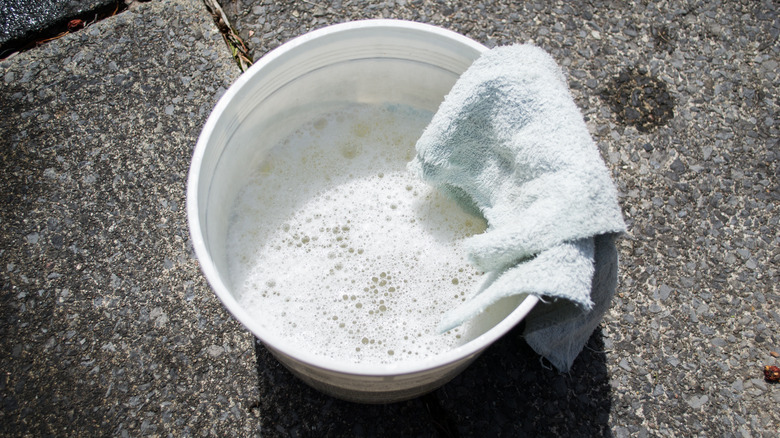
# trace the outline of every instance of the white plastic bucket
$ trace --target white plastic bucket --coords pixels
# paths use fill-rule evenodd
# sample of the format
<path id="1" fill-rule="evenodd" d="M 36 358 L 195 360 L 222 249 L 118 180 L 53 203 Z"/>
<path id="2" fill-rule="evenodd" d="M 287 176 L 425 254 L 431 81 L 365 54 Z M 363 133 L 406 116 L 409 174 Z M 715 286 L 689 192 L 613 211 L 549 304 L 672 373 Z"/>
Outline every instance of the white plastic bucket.
<path id="1" fill-rule="evenodd" d="M 337 398 L 368 403 L 385 403 L 416 397 L 439 387 L 463 370 L 481 352 L 523 319 L 538 301 L 532 296 L 504 301 L 499 320 L 490 322 L 485 332 L 469 342 L 445 353 L 422 360 L 409 360 L 394 364 L 372 364 L 350 363 L 315 355 L 287 341 L 273 328 L 250 316 L 240 305 L 232 291 L 226 259 L 226 236 L 232 203 L 249 174 L 258 166 L 269 149 L 296 129 L 334 106 L 346 103 L 398 103 L 434 112 L 457 79 L 486 48 L 480 44 L 459 34 L 430 25 L 394 20 L 367 20 L 334 25 L 298 37 L 266 55 L 243 74 L 220 99 L 206 123 L 198 140 L 190 168 L 187 196 L 187 212 L 194 249 L 206 278 L 225 307 L 293 373 L 312 386 Z"/>

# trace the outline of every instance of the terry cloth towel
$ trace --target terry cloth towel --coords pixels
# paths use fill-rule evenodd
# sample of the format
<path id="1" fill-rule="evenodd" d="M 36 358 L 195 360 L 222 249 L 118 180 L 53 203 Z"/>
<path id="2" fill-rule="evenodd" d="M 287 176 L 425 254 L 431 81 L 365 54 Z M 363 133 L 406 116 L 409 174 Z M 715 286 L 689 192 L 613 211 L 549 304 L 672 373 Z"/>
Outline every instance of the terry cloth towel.
<path id="1" fill-rule="evenodd" d="M 569 92 L 565 78 L 554 60 L 542 49 L 529 45 L 515 45 L 492 49 L 482 54 L 454 85 L 416 145 L 417 155 L 408 167 L 425 180 L 455 198 L 463 207 L 483 215 L 488 225 L 486 232 L 469 238 L 465 243 L 470 262 L 485 273 L 483 284 L 467 302 L 446 314 L 440 326 L 442 332 L 455 327 L 475 316 L 503 297 L 520 294 L 535 294 L 542 300 L 526 318 L 525 338 L 531 347 L 562 371 L 567 372 L 608 308 L 617 283 L 617 254 L 614 247 L 614 235 L 623 232 L 625 228 L 614 185 L 579 111 Z"/>

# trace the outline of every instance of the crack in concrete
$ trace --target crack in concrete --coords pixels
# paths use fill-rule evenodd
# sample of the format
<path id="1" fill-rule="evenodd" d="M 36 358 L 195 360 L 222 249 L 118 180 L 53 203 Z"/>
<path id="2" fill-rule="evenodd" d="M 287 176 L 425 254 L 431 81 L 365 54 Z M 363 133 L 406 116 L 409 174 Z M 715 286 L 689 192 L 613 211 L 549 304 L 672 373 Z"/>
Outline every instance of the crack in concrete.
<path id="1" fill-rule="evenodd" d="M 234 28 L 230 23 L 228 18 L 219 3 L 215 0 L 203 0 L 204 4 L 211 15 L 226 44 L 230 50 L 231 54 L 241 71 L 244 72 L 248 67 L 252 65 L 253 61 L 247 47 Z"/>
<path id="2" fill-rule="evenodd" d="M 66 35 L 86 28 L 97 22 L 109 17 L 114 16 L 128 9 L 137 0 L 117 0 L 109 4 L 99 6 L 85 11 L 66 13 L 44 25 L 41 29 L 27 31 L 21 36 L 12 38 L 0 44 L 0 60 L 8 58 L 18 53 L 36 48 L 48 42 L 61 38 Z"/>

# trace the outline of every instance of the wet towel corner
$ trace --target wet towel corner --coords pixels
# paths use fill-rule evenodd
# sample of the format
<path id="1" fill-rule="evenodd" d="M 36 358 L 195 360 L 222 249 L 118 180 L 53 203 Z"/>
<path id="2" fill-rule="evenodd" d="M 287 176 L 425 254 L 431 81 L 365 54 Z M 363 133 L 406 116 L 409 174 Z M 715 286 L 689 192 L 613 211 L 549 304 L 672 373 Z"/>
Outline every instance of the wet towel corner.
<path id="1" fill-rule="evenodd" d="M 416 145 L 417 155 L 408 167 L 426 181 L 452 196 L 465 208 L 482 215 L 489 225 L 486 233 L 470 237 L 465 243 L 470 262 L 486 273 L 483 283 L 468 301 L 445 316 L 440 325 L 442 332 L 453 328 L 472 318 L 503 297 L 521 294 L 534 294 L 543 299 L 526 318 L 525 338 L 531 347 L 563 372 L 568 370 L 608 308 L 617 283 L 617 256 L 614 237 L 626 230 L 612 179 L 573 99 L 561 70 L 549 54 L 530 44 L 494 48 L 483 53 L 456 82 Z"/>

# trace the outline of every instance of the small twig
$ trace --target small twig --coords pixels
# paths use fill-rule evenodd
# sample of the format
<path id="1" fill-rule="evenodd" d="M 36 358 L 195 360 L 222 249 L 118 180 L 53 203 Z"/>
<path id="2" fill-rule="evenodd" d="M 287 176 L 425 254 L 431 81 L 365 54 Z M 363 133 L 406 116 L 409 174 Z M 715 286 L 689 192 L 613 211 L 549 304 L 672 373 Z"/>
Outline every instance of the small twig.
<path id="1" fill-rule="evenodd" d="M 604 353 L 602 354 L 610 353 L 613 351 L 611 350 L 597 350 L 592 348 L 587 345 L 585 345 L 585 348 L 593 352 L 598 353 Z"/>
<path id="2" fill-rule="evenodd" d="M 35 46 L 61 38 L 66 35 L 70 33 L 72 33 L 68 31 L 66 31 L 52 37 L 47 38 L 35 41 Z"/>
<path id="3" fill-rule="evenodd" d="M 216 25 L 229 48 L 234 59 L 243 73 L 253 63 L 252 59 L 245 44 L 229 23 L 228 19 L 221 7 L 216 0 L 203 0 L 207 9 L 212 16 Z"/>
<path id="4" fill-rule="evenodd" d="M 327 9 L 327 7 L 323 5 L 311 1 L 305 0 L 300 0 L 303 2 L 311 5 L 321 7 L 319 8 Z"/>
<path id="5" fill-rule="evenodd" d="M 544 357 L 541 357 L 540 355 L 539 360 L 541 367 L 547 370 L 553 370 L 553 368 L 552 367 L 545 364 L 544 361 Z"/>

